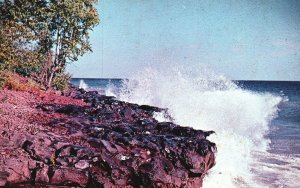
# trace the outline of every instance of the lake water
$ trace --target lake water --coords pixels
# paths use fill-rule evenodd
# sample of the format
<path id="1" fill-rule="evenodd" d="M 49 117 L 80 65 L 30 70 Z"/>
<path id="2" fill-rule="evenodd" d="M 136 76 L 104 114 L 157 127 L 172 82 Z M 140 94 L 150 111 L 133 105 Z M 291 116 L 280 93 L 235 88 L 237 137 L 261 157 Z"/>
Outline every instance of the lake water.
<path id="1" fill-rule="evenodd" d="M 273 188 L 282 187 L 288 187 L 293 188 L 300 187 L 300 82 L 264 81 L 232 81 L 216 76 L 206 75 L 198 77 L 181 70 L 172 70 L 167 73 L 155 70 L 151 70 L 125 80 L 119 79 L 72 79 L 73 84 L 89 90 L 98 90 L 101 94 L 113 95 L 122 100 L 135 103 L 153 105 L 168 108 L 171 116 L 175 119 L 175 123 L 185 126 L 191 126 L 196 129 L 211 130 L 217 131 L 215 135 L 208 138 L 217 144 L 218 149 L 216 165 L 207 176 L 204 183 L 204 187 L 214 188 L 221 187 L 269 187 Z"/>

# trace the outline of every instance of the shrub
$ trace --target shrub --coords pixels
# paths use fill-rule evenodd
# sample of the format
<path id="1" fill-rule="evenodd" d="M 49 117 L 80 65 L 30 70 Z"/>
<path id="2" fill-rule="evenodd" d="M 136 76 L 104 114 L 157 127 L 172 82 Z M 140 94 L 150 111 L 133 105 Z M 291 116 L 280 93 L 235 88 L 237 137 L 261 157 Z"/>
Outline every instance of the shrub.
<path id="1" fill-rule="evenodd" d="M 5 88 L 13 90 L 20 91 L 34 92 L 40 90 L 40 85 L 36 83 L 36 82 L 29 78 L 26 78 L 22 77 L 15 73 L 4 71 L 0 71 L 0 88 Z"/>
<path id="2" fill-rule="evenodd" d="M 65 73 L 58 75 L 54 78 L 53 82 L 53 86 L 55 90 L 59 90 L 64 92 L 65 91 L 68 89 L 70 78 L 71 80 L 71 75 L 69 74 L 63 74 Z"/>

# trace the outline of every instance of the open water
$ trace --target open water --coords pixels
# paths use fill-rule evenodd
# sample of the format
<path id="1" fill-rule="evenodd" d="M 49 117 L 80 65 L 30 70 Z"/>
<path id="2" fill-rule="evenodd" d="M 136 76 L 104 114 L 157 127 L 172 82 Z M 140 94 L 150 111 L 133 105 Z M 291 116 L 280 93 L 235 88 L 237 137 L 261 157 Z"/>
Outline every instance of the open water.
<path id="1" fill-rule="evenodd" d="M 169 113 L 173 117 L 175 122 L 183 126 L 190 126 L 196 129 L 213 130 L 217 133 L 207 138 L 216 143 L 218 148 L 216 164 L 207 175 L 204 182 L 204 187 L 212 188 L 251 187 L 255 188 L 264 187 L 277 188 L 281 187 L 294 188 L 300 188 L 300 82 L 290 81 L 231 81 L 222 76 L 205 69 L 188 69 L 181 66 L 175 66 L 171 68 L 146 68 L 125 79 L 87 79 L 73 78 L 72 83 L 88 90 L 98 90 L 101 94 L 113 95 L 122 100 L 135 103 L 153 105 L 169 109 Z M 164 121 L 163 116 L 157 115 L 158 121 Z"/>

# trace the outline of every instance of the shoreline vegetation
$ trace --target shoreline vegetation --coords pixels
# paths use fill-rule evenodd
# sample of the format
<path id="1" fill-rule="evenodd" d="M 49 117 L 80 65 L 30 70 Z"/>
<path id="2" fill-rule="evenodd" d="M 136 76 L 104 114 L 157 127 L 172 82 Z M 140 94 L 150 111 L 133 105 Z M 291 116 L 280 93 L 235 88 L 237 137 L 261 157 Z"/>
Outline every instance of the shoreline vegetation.
<path id="1" fill-rule="evenodd" d="M 86 187 L 201 187 L 203 180 L 208 170 L 214 166 L 216 148 L 215 144 L 205 139 L 214 131 L 203 131 L 177 125 L 171 122 L 159 122 L 153 117 L 153 113 L 162 113 L 167 115 L 167 110 L 152 106 L 132 104 L 117 100 L 112 97 L 101 95 L 94 91 L 85 91 L 69 85 L 70 77 L 65 71 L 66 65 L 75 61 L 81 56 L 90 51 L 89 32 L 100 22 L 95 5 L 97 0 L 75 0 L 55 1 L 41 0 L 35 1 L 17 0 L 13 1 L 5 0 L 0 2 L 0 187 L 34 187 L 57 186 Z"/>
<path id="2" fill-rule="evenodd" d="M 76 61 L 81 56 L 88 52 L 92 51 L 89 38 L 90 32 L 99 22 L 99 18 L 96 6 L 97 0 L 66 0 L 62 1 L 58 0 L 51 1 L 45 0 L 28 1 L 26 0 L 18 0 L 12 1 L 8 0 L 0 1 L 0 81 L 4 82 L 6 78 L 5 73 L 12 72 L 24 77 L 30 78 L 40 85 L 41 89 L 48 90 L 54 89 L 62 91 L 66 89 L 71 76 L 65 72 L 66 65 Z"/>

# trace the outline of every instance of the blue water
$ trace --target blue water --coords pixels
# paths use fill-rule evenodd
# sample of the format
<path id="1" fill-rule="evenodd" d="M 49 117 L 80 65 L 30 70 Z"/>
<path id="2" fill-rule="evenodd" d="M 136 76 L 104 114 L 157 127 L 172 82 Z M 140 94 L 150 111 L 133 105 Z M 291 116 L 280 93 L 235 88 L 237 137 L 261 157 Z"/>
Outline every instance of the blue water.
<path id="1" fill-rule="evenodd" d="M 245 94 L 236 95 L 235 90 L 231 88 L 226 94 L 233 94 L 224 98 L 211 90 L 208 102 L 217 105 L 211 108 L 204 106 L 206 110 L 214 110 L 223 114 L 225 129 L 218 127 L 218 121 L 216 121 L 216 128 L 221 132 L 214 142 L 218 144 L 219 148 L 217 155 L 217 161 L 215 166 L 211 171 L 205 182 L 207 187 L 216 188 L 227 182 L 223 187 L 234 188 L 238 187 L 273 188 L 283 187 L 292 188 L 296 188 L 300 187 L 299 181 L 300 175 L 300 87 L 300 82 L 260 81 L 233 81 L 240 87 L 246 90 Z M 168 81 L 173 81 L 174 72 L 170 77 L 158 74 L 150 74 L 145 77 L 138 77 L 127 81 L 134 85 L 136 80 L 140 80 L 145 85 L 139 86 L 136 90 L 128 87 L 126 84 L 125 95 L 134 96 L 133 102 L 144 103 L 136 99 L 148 97 L 157 99 L 159 97 L 170 102 L 166 97 L 170 95 L 172 104 L 178 102 L 179 106 L 179 115 L 177 113 L 177 118 L 186 118 L 181 114 L 187 114 L 189 118 L 193 119 L 195 113 L 189 114 L 195 110 L 189 100 L 184 101 L 187 93 L 191 94 L 199 94 L 198 90 L 195 92 L 193 87 L 186 83 L 186 79 L 177 79 L 176 84 L 169 85 Z M 249 139 L 256 139 L 255 134 L 241 131 L 236 135 L 230 131 L 235 131 L 236 125 L 233 120 L 233 126 L 230 125 L 231 121 L 227 121 L 226 108 L 230 112 L 229 116 L 236 113 L 237 119 L 250 117 L 254 120 L 244 120 L 251 123 L 242 124 L 241 126 L 258 126 L 255 123 L 255 118 L 260 117 L 259 121 L 263 122 L 268 117 L 262 117 L 256 114 L 262 112 L 261 104 L 268 105 L 265 109 L 269 111 L 265 114 L 270 114 L 274 115 L 276 110 L 272 108 L 269 102 L 271 98 L 274 99 L 283 99 L 277 107 L 279 108 L 278 116 L 269 123 L 269 130 L 265 136 L 267 139 L 261 138 L 261 144 L 270 143 L 268 151 L 256 150 L 255 146 L 244 144 L 249 143 Z M 87 90 L 96 90 L 103 94 L 117 96 L 122 98 L 121 92 L 123 85 L 123 79 L 72 79 L 74 85 L 87 87 Z M 200 106 L 203 101 L 203 96 L 196 96 L 193 100 L 199 99 L 196 104 Z M 250 97 L 247 102 L 245 99 L 241 100 L 241 96 L 254 96 L 256 100 Z M 240 107 L 248 114 L 246 116 L 238 112 Z M 231 168 L 240 162 L 247 165 L 246 167 L 242 165 L 235 168 Z M 176 91 L 178 95 L 173 95 L 172 88 L 176 89 L 176 85 L 179 85 Z M 241 106 L 235 105 L 236 101 L 242 101 Z M 245 142 L 239 140 L 240 136 L 244 136 Z M 224 105 L 218 105 L 223 100 L 228 100 L 230 102 L 224 101 Z M 235 104 L 234 106 L 238 109 L 233 110 L 231 104 Z M 255 130 L 248 127 L 244 127 L 244 129 Z M 187 83 L 195 83 L 192 79 Z M 222 130 L 226 130 L 225 134 L 222 135 Z M 258 105 L 255 113 L 255 105 Z M 249 115 L 253 110 L 253 116 Z M 166 96 L 161 94 L 167 92 Z M 178 110 L 174 105 L 173 109 Z M 214 100 L 219 100 L 215 104 Z M 218 116 L 213 116 L 213 118 L 218 118 Z M 224 160 L 229 162 L 224 164 Z M 187 108 L 181 105 L 187 105 Z M 251 158 L 248 157 L 251 152 Z M 261 101 L 256 99 L 267 100 Z M 158 75 L 158 79 L 154 78 Z M 226 150 L 222 150 L 225 146 Z M 242 180 L 237 182 L 237 179 Z M 182 99 L 181 94 L 184 96 Z"/>
<path id="2" fill-rule="evenodd" d="M 270 126 L 271 130 L 268 135 L 272 142 L 270 146 L 271 147 L 270 152 L 278 153 L 293 154 L 300 154 L 300 82 L 282 81 L 238 81 L 238 85 L 246 89 L 257 92 L 267 92 L 272 94 L 282 96 L 288 100 L 282 103 L 279 107 L 280 110 L 277 118 L 272 121 Z"/>
<path id="3" fill-rule="evenodd" d="M 270 148 L 269 152 L 273 153 L 284 154 L 300 154 L 300 82 L 280 81 L 235 81 L 235 83 L 244 89 L 249 90 L 254 92 L 265 93 L 270 93 L 274 95 L 283 97 L 285 102 L 281 103 L 279 107 L 279 112 L 277 118 L 273 119 L 270 125 L 270 131 L 267 136 L 271 141 Z M 73 85 L 79 86 L 81 79 L 88 85 L 90 89 L 95 89 L 103 92 L 108 88 L 114 88 L 117 94 L 122 86 L 122 79 L 85 79 L 75 78 L 71 81 Z"/>
<path id="4" fill-rule="evenodd" d="M 76 86 L 79 86 L 80 82 L 80 80 L 82 80 L 91 88 L 98 89 L 106 89 L 108 86 L 113 85 L 119 88 L 121 87 L 122 83 L 122 79 L 105 79 L 87 78 L 83 78 L 85 79 L 79 78 L 73 78 L 70 82 Z"/>

